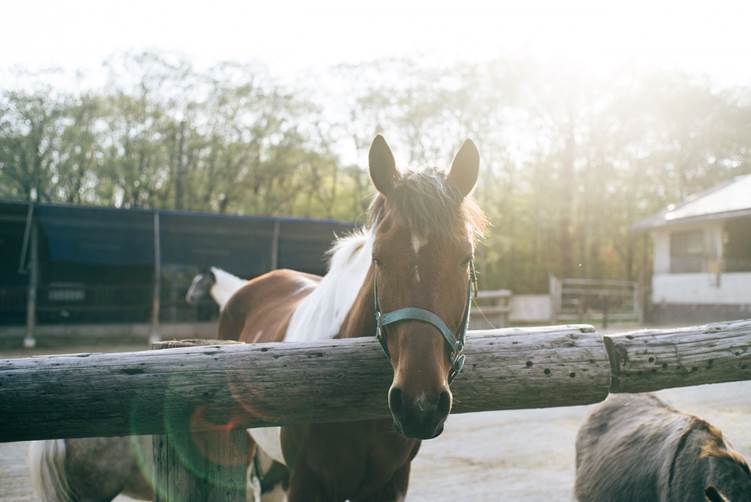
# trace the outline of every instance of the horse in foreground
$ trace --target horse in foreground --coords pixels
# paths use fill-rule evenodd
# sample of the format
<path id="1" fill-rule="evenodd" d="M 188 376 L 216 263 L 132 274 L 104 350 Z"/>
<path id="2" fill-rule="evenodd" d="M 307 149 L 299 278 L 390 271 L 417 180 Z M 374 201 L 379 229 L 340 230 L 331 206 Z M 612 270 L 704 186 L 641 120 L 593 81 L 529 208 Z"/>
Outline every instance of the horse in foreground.
<path id="1" fill-rule="evenodd" d="M 751 502 L 751 477 L 748 464 L 740 454 L 734 450 L 718 429 L 700 418 L 676 410 L 650 394 L 625 395 L 612 395 L 592 412 L 578 433 L 576 443 L 576 470 L 575 497 L 581 502 L 599 501 L 622 502 L 633 501 L 650 502 Z"/>
<path id="2" fill-rule="evenodd" d="M 441 434 L 453 400 L 449 382 L 461 369 L 464 358 L 462 352 L 472 292 L 474 243 L 484 224 L 483 215 L 468 195 L 476 183 L 479 167 L 479 154 L 473 142 L 467 140 L 458 152 L 447 175 L 434 170 L 401 173 L 385 140 L 378 135 L 369 149 L 370 176 L 378 192 L 370 208 L 368 227 L 358 234 L 339 240 L 332 249 L 329 272 L 322 278 L 288 270 L 273 271 L 250 281 L 231 298 L 220 315 L 219 337 L 247 342 L 310 341 L 315 339 L 348 338 L 376 335 L 393 367 L 393 380 L 386 398 L 393 420 L 372 420 L 339 424 L 313 424 L 274 428 L 251 429 L 251 435 L 261 449 L 290 468 L 289 501 L 400 501 L 407 492 L 411 462 L 423 441 Z"/>

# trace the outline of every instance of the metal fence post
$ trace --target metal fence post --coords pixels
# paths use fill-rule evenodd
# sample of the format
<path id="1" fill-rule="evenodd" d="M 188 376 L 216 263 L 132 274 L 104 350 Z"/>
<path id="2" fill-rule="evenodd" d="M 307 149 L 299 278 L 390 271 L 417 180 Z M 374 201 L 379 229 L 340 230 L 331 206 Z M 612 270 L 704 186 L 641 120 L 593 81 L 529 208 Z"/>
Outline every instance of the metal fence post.
<path id="1" fill-rule="evenodd" d="M 36 323 L 37 290 L 38 282 L 38 229 L 36 225 L 32 223 L 30 241 L 30 265 L 29 284 L 27 300 L 27 308 L 26 331 L 23 343 L 25 348 L 31 348 L 35 347 L 36 343 L 34 336 L 34 331 Z"/>
<path id="2" fill-rule="evenodd" d="M 280 223 L 277 219 L 274 224 L 273 231 L 271 246 L 270 257 L 270 269 L 274 270 L 278 268 L 278 252 L 280 232 Z"/>
<path id="3" fill-rule="evenodd" d="M 161 260 L 160 237 L 160 226 L 159 211 L 155 209 L 153 217 L 154 261 L 152 311 L 150 340 L 152 343 L 160 339 L 160 305 L 161 283 Z"/>

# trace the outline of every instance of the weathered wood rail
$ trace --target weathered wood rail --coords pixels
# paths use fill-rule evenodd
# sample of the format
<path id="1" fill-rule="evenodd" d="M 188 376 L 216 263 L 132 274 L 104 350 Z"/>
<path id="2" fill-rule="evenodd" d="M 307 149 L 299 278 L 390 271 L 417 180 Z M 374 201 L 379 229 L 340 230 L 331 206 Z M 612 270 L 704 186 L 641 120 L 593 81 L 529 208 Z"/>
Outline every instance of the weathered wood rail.
<path id="1" fill-rule="evenodd" d="M 611 359 L 612 375 L 611 392 L 648 392 L 667 388 L 745 380 L 751 380 L 751 319 L 695 327 L 677 328 L 666 330 L 645 330 L 602 337 Z"/>
<path id="2" fill-rule="evenodd" d="M 374 338 L 303 344 L 231 344 L 112 354 L 85 354 L 0 360 L 0 441 L 136 434 L 158 434 L 189 426 L 193 431 L 216 430 L 231 415 L 233 425 L 262 426 L 306 422 L 344 421 L 387 417 L 386 392 L 391 379 L 391 370 Z M 588 326 L 566 326 L 469 332 L 466 369 L 452 387 L 455 396 L 454 413 L 588 404 L 604 399 L 609 392 L 637 392 L 692 385 L 751 380 L 751 319 L 680 329 L 647 331 L 601 336 Z"/>

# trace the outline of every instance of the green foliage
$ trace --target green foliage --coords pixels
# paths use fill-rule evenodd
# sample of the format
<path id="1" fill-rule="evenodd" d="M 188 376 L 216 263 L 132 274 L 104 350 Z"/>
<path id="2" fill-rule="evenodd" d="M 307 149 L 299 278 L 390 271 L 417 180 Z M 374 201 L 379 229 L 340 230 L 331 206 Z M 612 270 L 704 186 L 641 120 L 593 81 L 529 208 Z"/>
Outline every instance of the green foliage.
<path id="1" fill-rule="evenodd" d="M 83 92 L 61 92 L 39 77 L 36 88 L 0 89 L 0 197 L 132 207 L 154 207 L 265 215 L 293 215 L 362 221 L 371 189 L 364 163 L 373 134 L 385 132 L 399 159 L 410 167 L 445 166 L 465 136 L 475 139 L 484 160 L 476 195 L 493 225 L 480 255 L 484 287 L 506 287 L 518 292 L 545 292 L 549 273 L 570 277 L 605 277 L 637 279 L 648 259 L 641 237 L 630 234 L 628 226 L 668 204 L 738 174 L 750 172 L 751 114 L 746 89 L 717 90 L 701 80 L 675 73 L 630 74 L 607 80 L 551 71 L 526 61 L 500 60 L 487 64 L 460 64 L 443 69 L 408 60 L 388 60 L 338 67 L 289 88 L 254 66 L 225 63 L 199 72 L 188 61 L 165 54 L 126 54 L 107 62 L 107 85 Z"/>

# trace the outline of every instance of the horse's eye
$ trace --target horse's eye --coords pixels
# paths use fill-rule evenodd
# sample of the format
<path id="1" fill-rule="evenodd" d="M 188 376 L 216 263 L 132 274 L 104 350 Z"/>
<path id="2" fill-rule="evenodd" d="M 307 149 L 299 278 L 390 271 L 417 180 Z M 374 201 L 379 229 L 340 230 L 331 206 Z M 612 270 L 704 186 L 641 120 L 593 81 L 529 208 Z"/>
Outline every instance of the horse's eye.
<path id="1" fill-rule="evenodd" d="M 372 260 L 374 265 L 379 268 L 383 265 L 382 264 L 381 260 L 375 257 L 374 256 Z"/>

